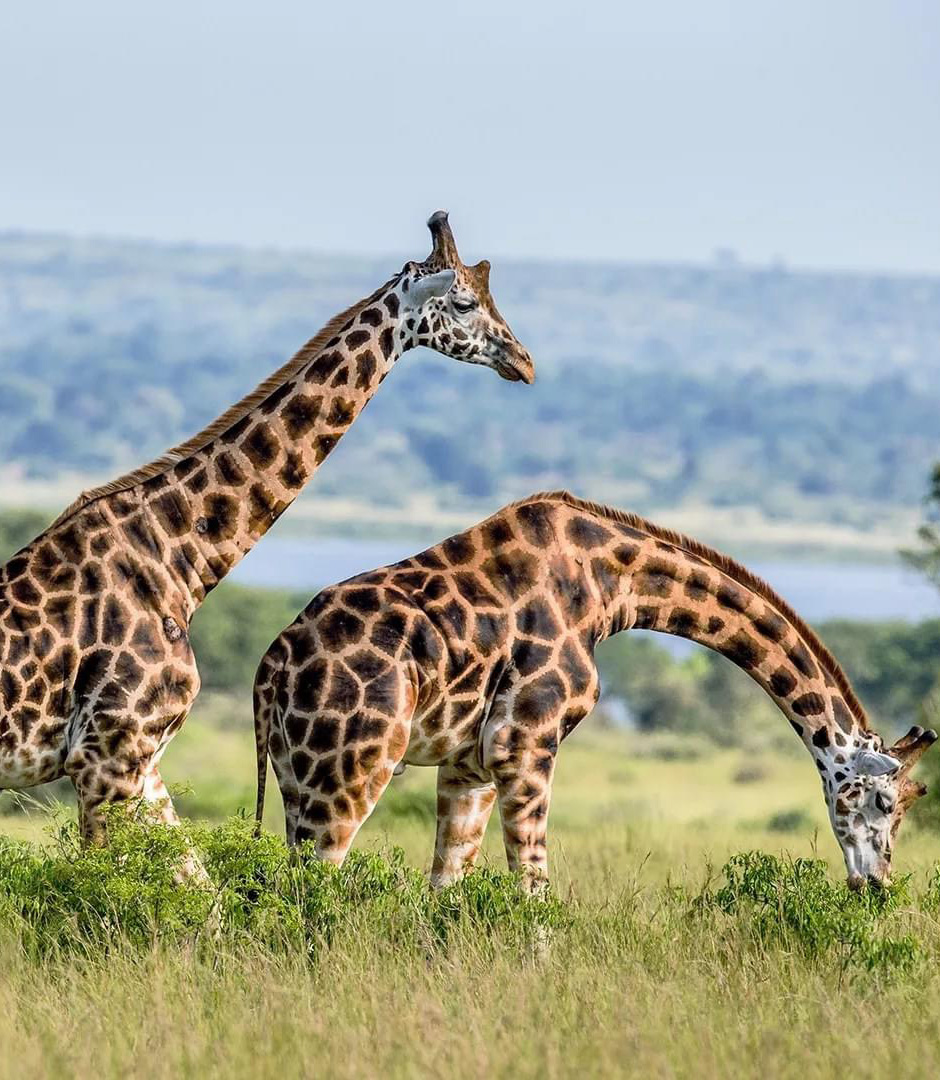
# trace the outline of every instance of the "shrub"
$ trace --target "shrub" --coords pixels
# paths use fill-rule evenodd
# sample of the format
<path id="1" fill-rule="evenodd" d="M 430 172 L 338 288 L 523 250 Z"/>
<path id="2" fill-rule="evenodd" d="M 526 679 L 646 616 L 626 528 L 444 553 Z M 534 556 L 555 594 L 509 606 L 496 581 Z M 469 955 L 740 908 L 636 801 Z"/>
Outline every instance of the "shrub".
<path id="1" fill-rule="evenodd" d="M 767 821 L 767 830 L 774 832 L 797 832 L 803 830 L 810 830 L 813 826 L 813 818 L 803 808 L 793 808 L 779 811 L 771 815 Z"/>
<path id="2" fill-rule="evenodd" d="M 479 870 L 462 882 L 436 893 L 421 873 L 407 866 L 399 848 L 384 856 L 354 850 L 340 868 L 316 859 L 310 849 L 290 852 L 282 840 L 270 834 L 255 835 L 253 822 L 238 818 L 216 828 L 194 829 L 150 825 L 116 813 L 109 822 L 109 845 L 82 850 L 74 824 L 60 825 L 49 850 L 9 839 L 0 840 L 0 924 L 14 929 L 28 953 L 36 957 L 62 953 L 94 956 L 117 946 L 148 949 L 159 943 L 253 945 L 275 950 L 301 950 L 314 957 L 340 936 L 380 939 L 399 948 L 439 949 L 468 934 L 486 945 L 527 946 L 566 919 L 565 907 L 552 896 L 533 898 L 522 893 L 515 875 Z M 174 884 L 175 871 L 192 847 L 201 855 L 212 886 Z"/>
<path id="3" fill-rule="evenodd" d="M 884 932 L 880 921 L 909 901 L 907 878 L 885 889 L 854 892 L 833 882 L 822 860 L 783 857 L 757 852 L 735 854 L 721 870 L 726 881 L 714 894 L 706 890 L 695 901 L 699 910 L 714 907 L 726 915 L 743 917 L 748 931 L 761 947 L 795 949 L 812 962 L 837 956 L 843 968 L 853 965 L 872 971 L 910 971 L 922 957 L 924 951 L 914 935 L 890 936 Z"/>

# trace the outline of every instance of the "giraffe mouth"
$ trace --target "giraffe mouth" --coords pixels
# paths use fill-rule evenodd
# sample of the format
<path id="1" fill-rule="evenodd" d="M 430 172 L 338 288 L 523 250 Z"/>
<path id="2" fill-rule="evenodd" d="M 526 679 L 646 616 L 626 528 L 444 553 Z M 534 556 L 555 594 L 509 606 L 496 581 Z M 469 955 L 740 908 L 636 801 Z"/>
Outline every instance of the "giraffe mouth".
<path id="1" fill-rule="evenodd" d="M 486 362 L 505 380 L 515 382 L 533 383 L 535 378 L 535 369 L 533 361 L 527 350 L 511 337 L 504 337 L 491 333 L 487 337 L 487 342 L 483 352 Z"/>
<path id="2" fill-rule="evenodd" d="M 501 361 L 496 361 L 495 368 L 498 374 L 505 380 L 515 382 L 522 381 L 522 374 L 509 364 Z"/>
<path id="3" fill-rule="evenodd" d="M 535 376 L 533 363 L 527 358 L 523 360 L 518 360 L 506 355 L 494 359 L 493 366 L 502 379 L 513 382 L 523 382 L 528 385 L 533 384 Z"/>

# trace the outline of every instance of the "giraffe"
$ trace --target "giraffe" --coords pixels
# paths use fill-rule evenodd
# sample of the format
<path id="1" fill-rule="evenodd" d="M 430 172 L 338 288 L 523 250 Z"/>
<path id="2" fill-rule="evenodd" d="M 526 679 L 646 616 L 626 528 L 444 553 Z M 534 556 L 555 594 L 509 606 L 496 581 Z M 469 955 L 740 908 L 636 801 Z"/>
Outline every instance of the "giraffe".
<path id="1" fill-rule="evenodd" d="M 508 863 L 534 891 L 547 882 L 547 822 L 558 745 L 592 709 L 600 693 L 593 651 L 600 641 L 623 630 L 640 627 L 690 639 L 726 656 L 769 693 L 813 758 L 852 888 L 887 882 L 895 837 L 907 807 L 927 790 L 909 772 L 938 734 L 915 727 L 888 750 L 869 722 L 843 671 L 812 629 L 768 585 L 737 562 L 703 544 L 639 517 L 560 492 L 533 495 L 411 558 L 327 588 L 277 637 L 259 666 L 254 689 L 258 782 L 257 821 L 261 821 L 268 754 L 285 804 L 289 844 L 311 840 L 319 857 L 339 863 L 393 775 L 405 765 L 437 766 L 437 827 L 431 879 L 438 888 L 458 879 L 474 864 L 491 810 L 498 802 Z"/>
<path id="2" fill-rule="evenodd" d="M 458 360 L 493 367 L 505 380 L 533 382 L 533 361 L 498 312 L 489 289 L 489 262 L 463 265 L 445 212 L 437 211 L 428 221 L 434 246 L 427 260 L 409 263 L 371 295 L 335 317 L 288 362 L 204 430 L 150 464 L 81 495 L 52 525 L 0 568 L 0 788 L 25 788 L 67 775 L 76 789 L 83 838 L 103 838 L 104 804 L 138 799 L 161 822 L 178 821 L 159 771 L 160 757 L 188 714 L 201 683 L 189 639 L 190 620 L 203 600 L 284 512 L 344 434 L 404 352 L 420 344 Z"/>

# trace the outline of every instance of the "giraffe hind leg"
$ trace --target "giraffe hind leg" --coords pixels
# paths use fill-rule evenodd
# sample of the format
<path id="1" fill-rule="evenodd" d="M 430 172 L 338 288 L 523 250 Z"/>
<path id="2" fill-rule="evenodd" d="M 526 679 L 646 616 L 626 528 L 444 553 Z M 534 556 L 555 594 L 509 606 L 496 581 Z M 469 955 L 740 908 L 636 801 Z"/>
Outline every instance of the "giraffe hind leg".
<path id="1" fill-rule="evenodd" d="M 405 663 L 376 657 L 372 663 L 347 665 L 345 658 L 315 644 L 305 652 L 301 676 L 288 671 L 272 724 L 269 752 L 286 805 L 288 841 L 292 846 L 311 841 L 319 857 L 340 864 L 359 830 L 373 809 L 407 751 L 416 696 L 413 674 Z"/>
<path id="2" fill-rule="evenodd" d="M 497 703 L 484 735 L 484 762 L 494 779 L 509 870 L 521 873 L 524 888 L 532 893 L 538 891 L 548 883 L 547 832 L 551 789 L 558 743 L 558 718 L 551 714 L 542 719 L 530 715 L 523 721 L 513 715 L 507 701 Z"/>
<path id="3" fill-rule="evenodd" d="M 496 797 L 494 782 L 481 780 L 479 776 L 469 774 L 458 768 L 442 766 L 438 768 L 437 793 L 437 825 L 434 858 L 432 866 L 431 883 L 437 889 L 461 879 L 474 865 Z"/>
<path id="4" fill-rule="evenodd" d="M 391 780 L 407 746 L 410 722 L 379 720 L 355 713 L 345 719 L 345 733 L 368 731 L 369 736 L 340 740 L 335 751 L 307 756 L 305 778 L 299 782 L 299 803 L 293 839 L 294 844 L 312 839 L 318 857 L 338 864 L 342 862 L 357 833 L 369 816 Z"/>

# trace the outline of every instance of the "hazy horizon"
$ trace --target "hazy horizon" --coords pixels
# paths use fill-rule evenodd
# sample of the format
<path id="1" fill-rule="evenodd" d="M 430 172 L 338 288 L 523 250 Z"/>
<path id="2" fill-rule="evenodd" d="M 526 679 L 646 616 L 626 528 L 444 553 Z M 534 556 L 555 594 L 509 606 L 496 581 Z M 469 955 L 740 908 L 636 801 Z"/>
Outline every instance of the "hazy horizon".
<path id="1" fill-rule="evenodd" d="M 736 250 L 725 246 L 701 258 L 636 257 L 598 254 L 581 256 L 501 254 L 487 251 L 486 257 L 498 259 L 497 274 L 500 266 L 539 266 L 563 268 L 583 267 L 662 270 L 722 270 L 735 269 L 750 273 L 780 273 L 824 277 L 907 279 L 935 279 L 940 277 L 940 267 L 925 270 L 871 266 L 801 265 L 776 256 L 762 262 L 745 258 Z M 414 230 L 416 241 L 411 251 L 368 251 L 332 250 L 306 245 L 164 238 L 123 233 L 91 232 L 0 226 L 0 240 L 26 238 L 94 245 L 114 245 L 119 248 L 140 246 L 182 252 L 187 250 L 277 259 L 295 255 L 299 258 L 356 263 L 388 262 L 390 266 L 421 257 L 430 244 L 422 222 L 416 222 Z M 467 261 L 482 255 L 466 248 Z M 451 218 L 459 232 L 459 215 L 451 213 Z"/>
<path id="2" fill-rule="evenodd" d="M 439 205 L 451 210 L 460 244 L 470 256 L 537 261 L 712 264 L 717 249 L 730 249 L 748 266 L 781 262 L 794 269 L 914 274 L 940 272 L 940 49 L 940 7 L 920 0 L 811 3 L 670 0 L 656 8 L 597 0 L 573 9 L 557 2 L 500 5 L 490 0 L 457 11 L 420 0 L 401 6 L 366 4 L 343 10 L 275 0 L 261 12 L 243 0 L 206 0 L 196 7 L 173 0 L 153 12 L 103 0 L 76 7 L 61 0 L 42 0 L 0 12 L 0 109 L 5 137 L 0 183 L 0 229 L 373 257 L 424 250 L 423 219 Z"/>

